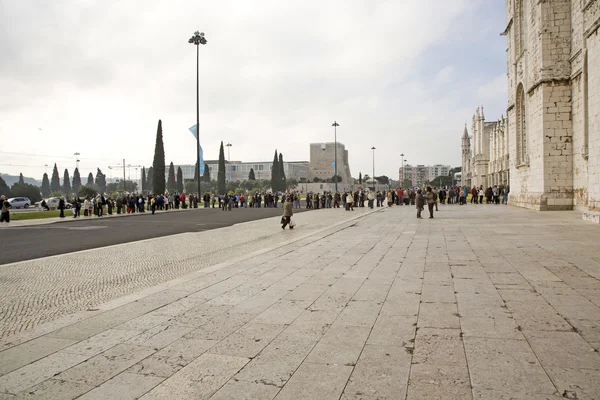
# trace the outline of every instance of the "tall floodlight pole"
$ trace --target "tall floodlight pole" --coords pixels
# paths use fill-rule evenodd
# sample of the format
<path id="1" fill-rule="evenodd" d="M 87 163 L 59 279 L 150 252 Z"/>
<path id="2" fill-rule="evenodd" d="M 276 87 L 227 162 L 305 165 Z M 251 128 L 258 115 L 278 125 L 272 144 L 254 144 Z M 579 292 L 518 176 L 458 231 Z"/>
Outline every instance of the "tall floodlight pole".
<path id="1" fill-rule="evenodd" d="M 196 109 L 197 113 L 196 119 L 197 135 L 196 134 L 197 144 L 196 148 L 197 156 L 197 167 L 198 169 L 197 174 L 198 178 L 197 183 L 198 196 L 201 196 L 200 161 L 200 138 L 199 115 L 199 46 L 201 43 L 203 45 L 208 44 L 203 32 L 195 31 L 193 36 L 187 42 L 193 44 L 197 47 L 197 69 L 196 71 L 197 83 L 196 87 L 197 91 L 196 95 L 197 105 Z"/>
<path id="2" fill-rule="evenodd" d="M 405 178 L 404 160 L 404 155 L 402 152 L 400 155 L 402 158 L 402 176 L 400 185 L 402 186 L 404 184 Z"/>
<path id="3" fill-rule="evenodd" d="M 230 148 L 232 145 L 231 143 L 227 143 L 226 146 L 228 149 L 228 161 L 229 177 L 229 181 L 232 181 L 232 174 L 230 162 Z"/>
<path id="4" fill-rule="evenodd" d="M 374 145 L 371 149 L 373 152 L 373 159 L 372 163 L 373 163 L 372 169 L 373 179 L 374 187 L 375 185 L 375 174 L 374 169 L 375 171 L 374 166 L 375 166 L 374 159 L 376 147 L 375 149 Z"/>
<path id="5" fill-rule="evenodd" d="M 335 120 L 332 125 L 334 128 L 334 174 L 335 188 L 336 194 L 338 191 L 338 187 L 337 182 L 338 184 L 337 163 L 337 128 L 339 125 Z"/>

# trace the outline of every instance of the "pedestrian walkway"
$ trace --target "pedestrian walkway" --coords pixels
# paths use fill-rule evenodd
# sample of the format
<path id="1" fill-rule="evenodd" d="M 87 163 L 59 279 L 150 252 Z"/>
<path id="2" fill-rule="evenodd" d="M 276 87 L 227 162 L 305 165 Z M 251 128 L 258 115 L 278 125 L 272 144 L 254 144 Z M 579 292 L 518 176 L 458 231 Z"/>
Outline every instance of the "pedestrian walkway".
<path id="1" fill-rule="evenodd" d="M 413 207 L 396 207 L 372 213 L 361 212 L 360 218 L 317 230 L 303 238 L 297 230 L 284 232 L 299 236 L 241 259 L 214 265 L 144 291 L 91 309 L 86 320 L 79 315 L 41 326 L 23 336 L 8 336 L 0 345 L 0 398 L 97 399 L 330 399 L 356 400 L 427 399 L 589 399 L 600 398 L 600 262 L 598 225 L 584 222 L 577 212 L 539 213 L 505 206 L 483 205 L 479 206 L 441 206 L 435 220 L 415 220 Z M 324 218 L 331 214 L 343 218 L 351 213 L 338 210 L 322 210 L 303 214 Z"/>

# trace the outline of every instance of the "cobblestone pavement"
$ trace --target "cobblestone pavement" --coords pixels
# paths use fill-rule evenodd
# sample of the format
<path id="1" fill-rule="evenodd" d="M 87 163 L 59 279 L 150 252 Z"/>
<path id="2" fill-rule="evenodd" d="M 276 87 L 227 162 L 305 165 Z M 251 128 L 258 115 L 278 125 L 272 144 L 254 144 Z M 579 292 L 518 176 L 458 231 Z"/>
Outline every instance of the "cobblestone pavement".
<path id="1" fill-rule="evenodd" d="M 455 399 L 599 399 L 600 395 L 600 257 L 598 250 L 599 226 L 581 221 L 578 213 L 540 213 L 503 206 L 441 206 L 435 220 L 415 220 L 413 207 L 386 209 L 249 256 L 245 261 L 232 261 L 208 267 L 138 295 L 116 300 L 86 315 L 49 324 L 0 341 L 0 399 L 29 398 L 134 399 L 334 399 L 338 400 Z M 94 257 L 80 261 L 94 263 Z M 321 215 L 337 212 L 325 210 Z"/>
<path id="2" fill-rule="evenodd" d="M 38 325 L 71 313 L 92 308 L 104 302 L 184 275 L 190 272 L 282 242 L 292 237 L 288 231 L 281 232 L 278 217 L 246 223 L 241 223 L 214 231 L 187 233 L 114 246 L 3 265 L 0 265 L 0 338 L 19 332 L 29 330 Z M 312 212 L 295 214 L 294 219 L 299 225 L 299 229 L 292 232 L 297 235 L 315 231 L 357 215 L 338 210 L 321 210 Z M 356 213 L 365 213 L 364 208 Z"/>

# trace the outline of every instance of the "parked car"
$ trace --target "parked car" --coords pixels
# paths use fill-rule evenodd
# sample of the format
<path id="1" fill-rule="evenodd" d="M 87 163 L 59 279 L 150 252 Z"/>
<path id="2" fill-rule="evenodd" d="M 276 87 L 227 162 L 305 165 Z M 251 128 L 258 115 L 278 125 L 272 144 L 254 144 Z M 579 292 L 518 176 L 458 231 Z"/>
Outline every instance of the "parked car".
<path id="1" fill-rule="evenodd" d="M 55 210 L 58 208 L 58 204 L 60 199 L 59 197 L 52 197 L 47 199 L 46 198 L 46 203 L 50 210 Z M 42 201 L 40 201 L 35 203 L 35 207 L 42 209 Z M 72 208 L 72 204 L 68 202 L 65 203 L 65 207 L 66 209 L 70 209 Z"/>
<path id="2" fill-rule="evenodd" d="M 12 207 L 17 208 L 15 209 L 23 208 L 27 208 L 31 205 L 31 201 L 29 198 L 25 197 L 14 197 L 16 198 L 12 198 L 8 199 L 8 201 Z"/>

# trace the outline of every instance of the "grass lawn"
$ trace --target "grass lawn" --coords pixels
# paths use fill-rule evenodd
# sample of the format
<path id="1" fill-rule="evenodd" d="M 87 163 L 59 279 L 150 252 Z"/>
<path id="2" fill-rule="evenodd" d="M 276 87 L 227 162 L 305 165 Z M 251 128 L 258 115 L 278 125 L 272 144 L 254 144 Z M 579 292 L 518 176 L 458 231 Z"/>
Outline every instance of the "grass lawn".
<path id="1" fill-rule="evenodd" d="M 25 212 L 11 213 L 10 217 L 12 222 L 13 221 L 26 220 L 39 219 L 54 218 L 59 217 L 59 210 L 52 210 L 50 211 L 39 211 Z M 70 213 L 72 217 L 72 212 L 69 210 L 65 210 L 65 215 Z"/>

